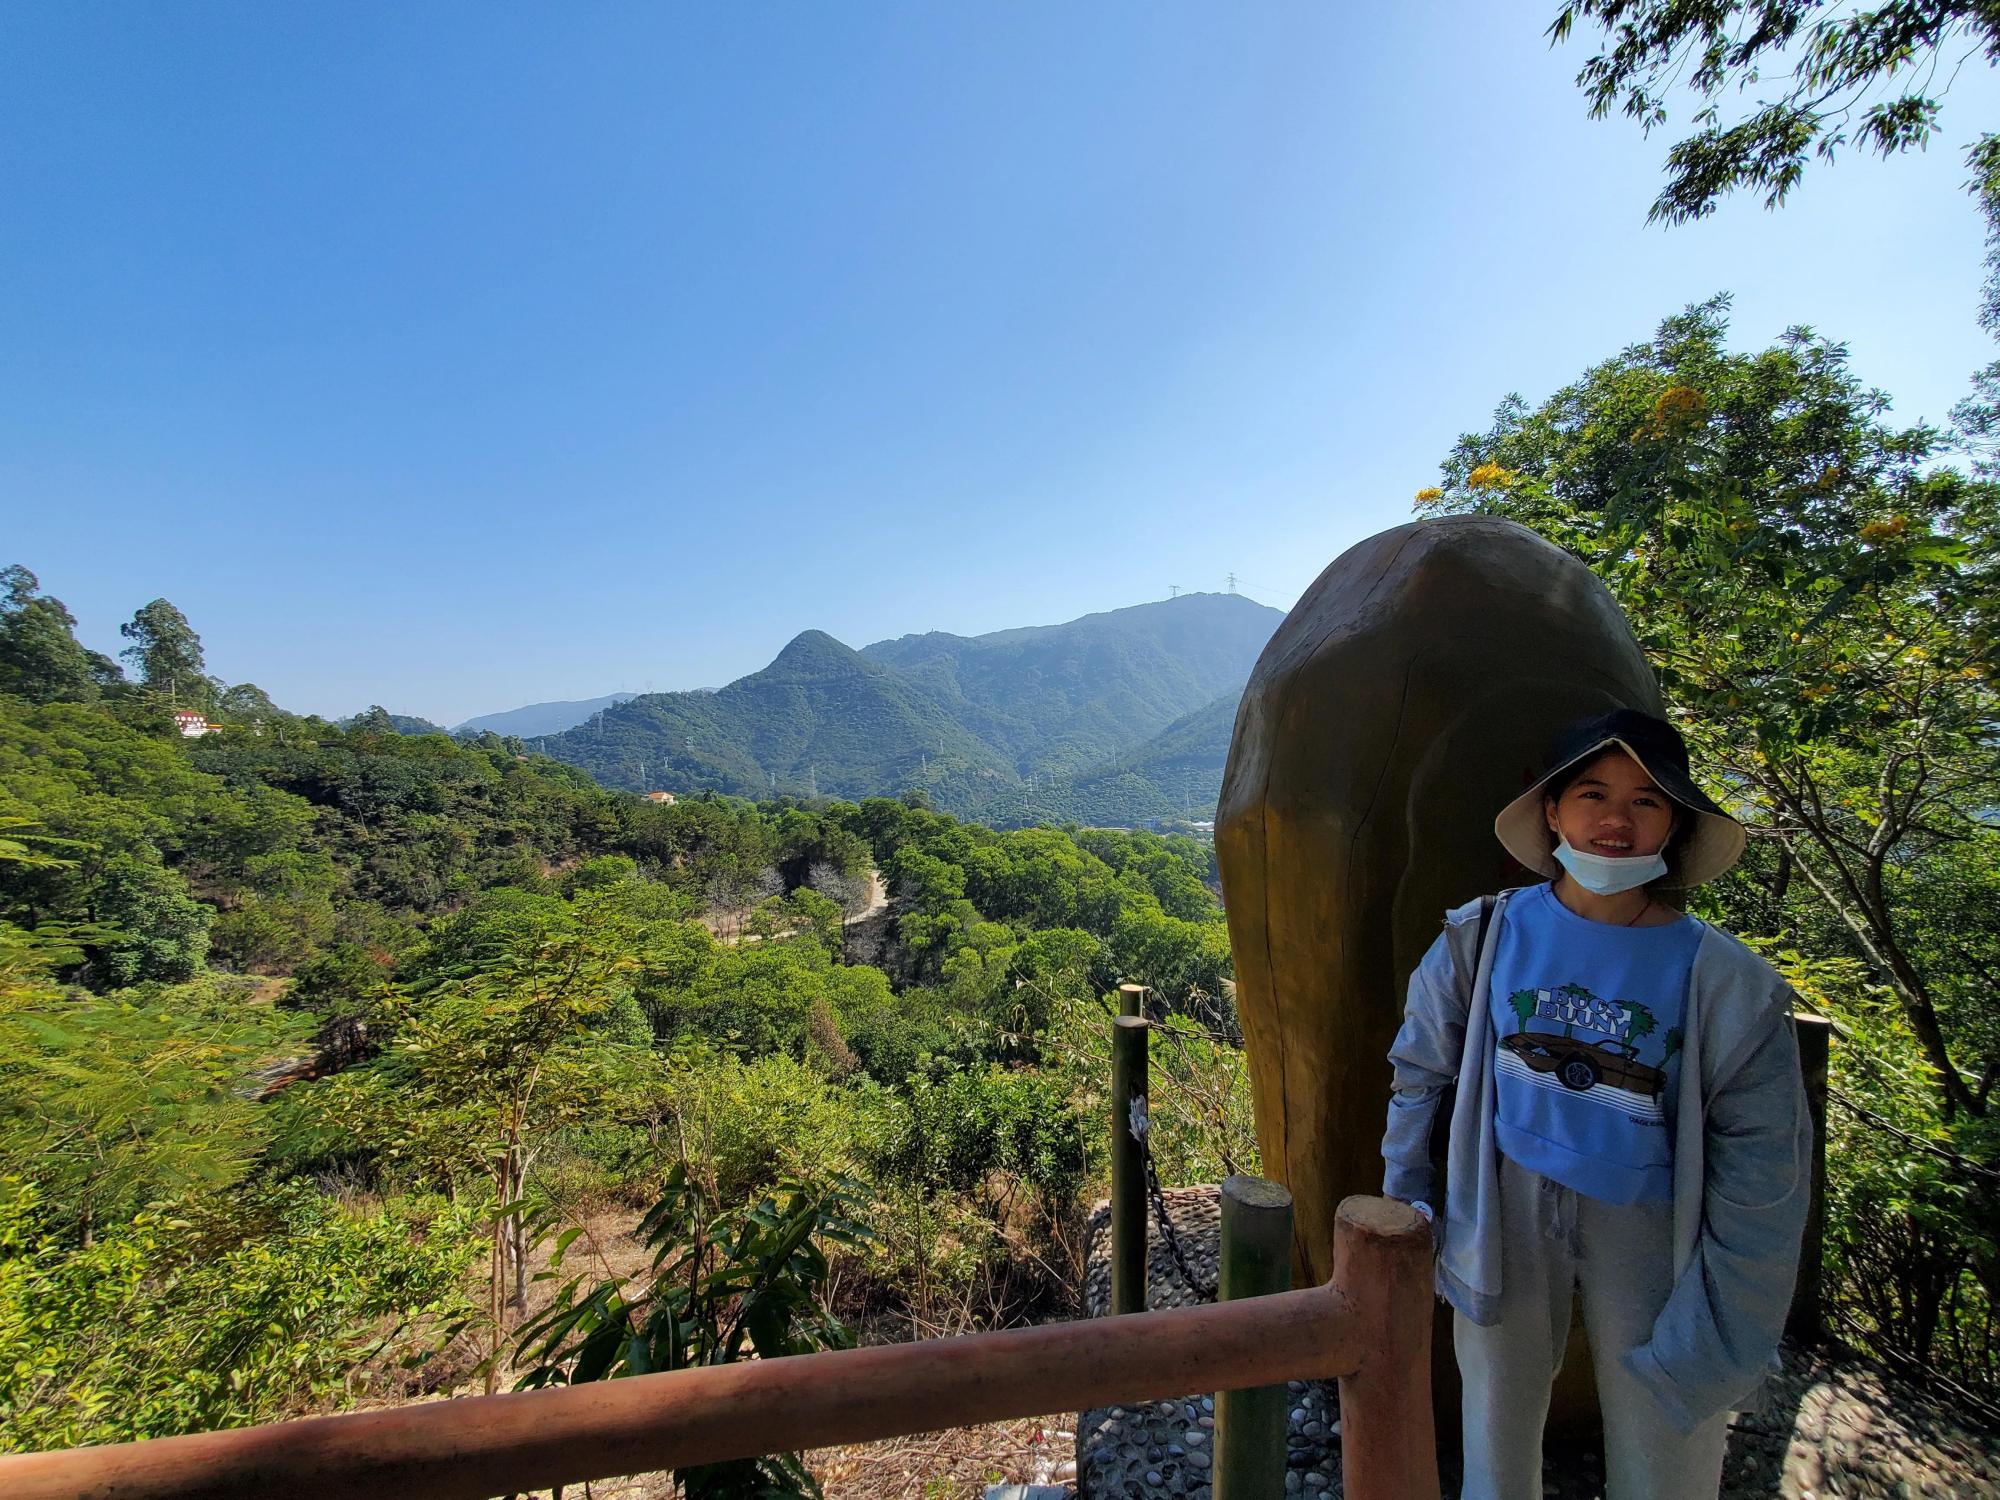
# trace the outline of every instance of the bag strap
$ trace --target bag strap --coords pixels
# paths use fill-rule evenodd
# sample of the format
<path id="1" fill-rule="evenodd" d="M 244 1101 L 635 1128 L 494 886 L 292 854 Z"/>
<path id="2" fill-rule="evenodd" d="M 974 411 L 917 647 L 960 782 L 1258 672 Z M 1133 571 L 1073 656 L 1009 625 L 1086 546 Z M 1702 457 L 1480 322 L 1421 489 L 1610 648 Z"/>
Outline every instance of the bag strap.
<path id="1" fill-rule="evenodd" d="M 1481 898 L 1472 974 L 1468 975 L 1455 962 L 1460 991 L 1465 997 L 1468 1010 L 1474 999 L 1472 992 L 1480 968 L 1484 961 L 1493 918 L 1498 903 L 1497 896 L 1487 895 Z M 1429 1156 L 1442 1162 L 1448 1153 L 1450 1122 L 1456 1105 L 1457 1084 L 1455 1080 L 1445 1086 L 1439 1097 L 1438 1107 L 1433 1119 L 1428 1145 Z"/>

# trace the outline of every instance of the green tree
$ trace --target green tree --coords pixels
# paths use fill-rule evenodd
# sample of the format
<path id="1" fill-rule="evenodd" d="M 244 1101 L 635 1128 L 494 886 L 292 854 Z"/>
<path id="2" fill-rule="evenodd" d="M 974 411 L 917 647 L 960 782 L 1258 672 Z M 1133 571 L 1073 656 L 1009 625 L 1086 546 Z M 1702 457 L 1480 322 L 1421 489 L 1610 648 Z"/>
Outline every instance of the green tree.
<path id="1" fill-rule="evenodd" d="M 50 977 L 54 968 L 76 958 L 74 942 L 55 940 L 0 922 L 0 1178 L 34 1184 L 43 1199 L 42 1230 L 88 1245 L 99 1227 L 159 1199 L 223 1190 L 242 1178 L 264 1142 L 266 1128 L 248 1086 L 255 1066 L 297 1037 L 298 1028 L 279 1014 L 246 1009 L 237 997 L 208 983 L 103 997 L 60 989 Z"/>
<path id="2" fill-rule="evenodd" d="M 265 691 L 254 684 L 244 683 L 223 688 L 217 697 L 216 708 L 221 717 L 230 722 L 252 726 L 279 724 L 291 718 L 276 706 Z"/>
<path id="3" fill-rule="evenodd" d="M 140 607 L 131 620 L 119 626 L 121 635 L 134 643 L 120 654 L 138 668 L 142 680 L 151 690 L 165 694 L 171 704 L 205 705 L 212 698 L 212 687 L 206 675 L 201 641 L 181 611 L 162 597 Z"/>
<path id="4" fill-rule="evenodd" d="M 105 868 L 95 899 L 95 919 L 117 934 L 101 950 L 100 961 L 107 983 L 119 987 L 149 980 L 172 982 L 187 981 L 203 969 L 215 910 L 190 896 L 182 879 L 171 871 L 129 855 L 114 857 Z"/>
<path id="5" fill-rule="evenodd" d="M 60 600 L 41 594 L 36 575 L 18 564 L 0 570 L 0 692 L 11 693 L 35 703 L 63 700 L 84 701 L 97 697 L 100 659 L 75 640 L 75 619 Z"/>
<path id="6" fill-rule="evenodd" d="M 1703 102 L 1692 117 L 1697 130 L 1673 146 L 1667 156 L 1668 179 L 1649 217 L 1677 223 L 1705 216 L 1726 193 L 1745 188 L 1765 191 L 1767 208 L 1780 205 L 1802 175 L 1810 154 L 1829 161 L 1846 145 L 1888 156 L 1926 145 L 1937 127 L 1941 97 L 1965 61 L 1982 52 L 1989 66 L 2000 59 L 2000 14 L 1977 0 L 1917 0 L 1838 12 L 1824 0 L 1569 0 L 1548 30 L 1553 43 L 1566 40 L 1579 21 L 1597 24 L 1606 35 L 1605 45 L 1577 75 L 1595 118 L 1619 108 L 1648 132 L 1667 123 L 1667 95 L 1685 87 Z M 1756 82 L 1772 67 L 1789 65 L 1789 79 L 1775 99 L 1763 98 L 1739 121 L 1721 123 L 1722 99 Z M 1983 176 L 1974 184 L 1991 214 L 1996 201 L 1986 193 L 1984 174 L 2000 139 L 1987 133 L 1969 150 L 1968 161 Z"/>
<path id="7" fill-rule="evenodd" d="M 1636 1043 L 1657 1029 L 1658 1019 L 1654 1012 L 1641 1002 L 1619 1002 L 1626 1018 L 1625 1040 Z"/>
<path id="8" fill-rule="evenodd" d="M 0 1451 L 25 1451 L 134 1440 L 290 1418 L 306 1407 L 367 1394 L 389 1399 L 403 1396 L 408 1367 L 448 1342 L 466 1313 L 465 1272 L 479 1241 L 470 1211 L 403 1201 L 368 1214 L 349 1211 L 304 1183 L 295 1182 L 141 1212 L 83 1247 L 48 1232 L 47 1199 L 34 1185 L 0 1197 Z"/>
<path id="9" fill-rule="evenodd" d="M 1978 0 L 1911 0 L 1838 12 L 1824 0 L 1569 0 L 1548 30 L 1558 44 L 1581 22 L 1601 28 L 1604 46 L 1577 74 L 1595 119 L 1618 108 L 1648 133 L 1666 123 L 1668 94 L 1684 86 L 1701 101 L 1690 122 L 1698 127 L 1667 152 L 1667 180 L 1647 219 L 1677 224 L 1710 214 L 1723 196 L 1740 189 L 1763 191 L 1767 208 L 1778 208 L 1801 179 L 1810 155 L 1829 161 L 1849 145 L 1887 157 L 1927 145 L 1937 128 L 1942 98 L 1965 64 L 1981 53 L 1989 67 L 2000 60 L 2000 12 Z M 2000 134 L 1985 132 L 1967 147 L 1968 186 L 1987 224 L 1986 273 L 1979 309 L 1980 326 L 2000 337 Z M 1961 438 L 1990 467 L 2000 460 L 2000 360 L 1975 373 L 1973 392 L 1951 413 Z M 1725 94 L 1742 94 L 1774 66 L 1790 69 L 1783 90 L 1725 125 L 1720 117 Z"/>
<path id="10" fill-rule="evenodd" d="M 1538 993 L 1532 989 L 1518 989 L 1509 996 L 1509 1005 L 1516 1015 L 1520 1029 L 1525 1031 L 1536 1011 L 1539 1003 Z"/>
<path id="11" fill-rule="evenodd" d="M 327 1081 L 304 1109 L 303 1130 L 334 1142 L 350 1136 L 447 1184 L 482 1174 L 490 1186 L 493 1215 L 488 1274 L 488 1316 L 493 1338 L 486 1372 L 489 1391 L 495 1384 L 505 1302 L 525 1312 L 530 1177 L 554 1130 L 636 1084 L 650 1068 L 650 1052 L 611 1041 L 598 1028 L 630 992 L 629 977 L 636 966 L 629 923 L 604 899 L 585 895 L 573 908 L 551 901 L 492 904 L 457 930 L 453 950 L 386 1004 L 396 1043 L 382 1058 Z"/>

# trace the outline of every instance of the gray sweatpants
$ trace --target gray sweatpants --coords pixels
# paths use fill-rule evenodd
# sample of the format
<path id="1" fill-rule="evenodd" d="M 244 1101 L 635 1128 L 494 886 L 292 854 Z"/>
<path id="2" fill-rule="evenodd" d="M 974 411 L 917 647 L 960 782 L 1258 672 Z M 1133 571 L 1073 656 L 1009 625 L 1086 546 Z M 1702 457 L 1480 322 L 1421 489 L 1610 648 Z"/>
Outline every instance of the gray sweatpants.
<path id="1" fill-rule="evenodd" d="M 1665 1203 L 1617 1206 L 1579 1195 L 1501 1156 L 1502 1284 L 1498 1321 L 1484 1329 L 1457 1314 L 1453 1332 L 1463 1391 L 1464 1500 L 1542 1500 L 1542 1436 L 1554 1380 L 1568 1339 L 1573 1297 L 1580 1290 L 1586 1335 L 1591 1345 L 1605 1432 L 1606 1500 L 1717 1500 L 1729 1415 L 1721 1412 L 1687 1436 L 1621 1361 L 1625 1352 L 1646 1342 L 1672 1286 L 1671 1208 Z"/>

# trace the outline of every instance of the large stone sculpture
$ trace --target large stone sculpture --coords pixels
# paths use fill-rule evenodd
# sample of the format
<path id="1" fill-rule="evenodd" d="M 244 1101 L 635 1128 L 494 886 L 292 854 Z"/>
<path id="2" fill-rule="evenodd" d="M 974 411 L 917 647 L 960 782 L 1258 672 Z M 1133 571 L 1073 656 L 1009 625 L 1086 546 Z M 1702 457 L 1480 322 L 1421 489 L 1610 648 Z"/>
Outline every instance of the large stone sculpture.
<path id="1" fill-rule="evenodd" d="M 1588 568 L 1512 521 L 1467 517 L 1408 524 L 1364 540 L 1332 562 L 1284 621 L 1260 657 L 1240 705 L 1217 818 L 1216 840 L 1265 1173 L 1290 1188 L 1295 1206 L 1295 1276 L 1317 1283 L 1329 1277 L 1335 1209 L 1344 1195 L 1381 1190 L 1380 1144 L 1391 1078 L 1385 1055 L 1399 1024 L 1407 979 L 1450 906 L 1526 878 L 1491 835 L 1494 813 L 1531 781 L 1553 731 L 1571 719 L 1620 704 L 1660 713 L 1657 685 L 1616 604 Z"/>

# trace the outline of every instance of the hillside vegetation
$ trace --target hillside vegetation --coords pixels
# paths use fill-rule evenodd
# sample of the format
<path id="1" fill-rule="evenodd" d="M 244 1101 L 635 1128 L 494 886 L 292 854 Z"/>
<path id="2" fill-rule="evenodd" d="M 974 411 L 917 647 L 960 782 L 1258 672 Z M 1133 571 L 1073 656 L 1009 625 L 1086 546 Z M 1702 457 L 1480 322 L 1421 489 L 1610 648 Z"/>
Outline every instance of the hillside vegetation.
<path id="1" fill-rule="evenodd" d="M 938 808 L 1008 827 L 1055 819 L 1114 826 L 1212 815 L 1227 749 L 1228 726 L 1217 736 L 1209 719 L 1190 734 L 1188 716 L 1209 713 L 1228 722 L 1255 660 L 1281 615 L 1236 595 L 1190 595 L 1070 621 L 970 638 L 938 633 L 910 636 L 853 650 L 818 630 L 795 637 L 769 666 L 714 692 L 649 694 L 606 709 L 569 731 L 537 741 L 547 753 L 584 767 L 604 785 L 632 790 L 715 790 L 734 795 L 896 795 L 920 789 Z"/>
<path id="2" fill-rule="evenodd" d="M 646 803 L 503 740 L 398 735 L 385 714 L 341 726 L 278 712 L 261 693 L 205 679 L 193 630 L 136 683 L 74 651 L 61 606 L 22 572 L 0 625 L 0 876 L 0 1448 L 33 1448 L 193 1431 L 405 1394 L 571 1377 L 591 1287 L 616 1272 L 595 1224 L 655 1214 L 711 1246 L 699 1286 L 728 1286 L 767 1223 L 801 1221 L 838 1259 L 840 1292 L 796 1266 L 797 1304 L 743 1349 L 769 1355 L 877 1331 L 994 1322 L 1070 1310 L 1082 1206 L 1100 1181 L 1106 989 L 1134 977 L 1189 1016 L 1173 1067 L 1201 1076 L 1203 1107 L 1161 1101 L 1160 1158 L 1177 1177 L 1254 1166 L 1240 1056 L 1205 1029 L 1227 1026 L 1228 949 L 1205 845 L 1152 835 L 1046 829 L 999 832 L 895 800 Z M 552 1303 L 532 1277 L 566 1252 L 584 1279 Z M 199 701 L 219 730 L 184 739 L 166 710 Z M 888 910 L 856 925 L 878 868 L 893 896 Z M 673 1327 L 719 1332 L 685 1306 Z"/>

